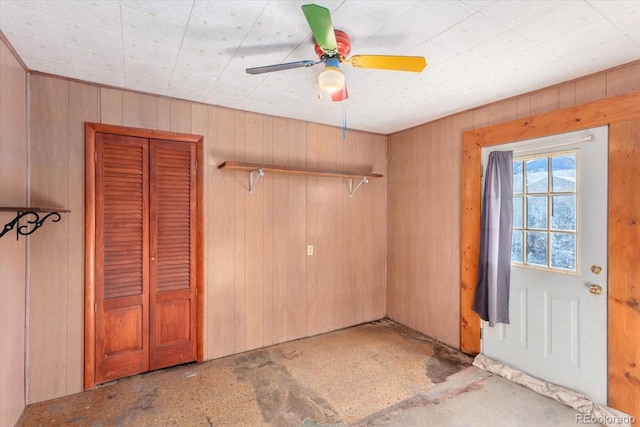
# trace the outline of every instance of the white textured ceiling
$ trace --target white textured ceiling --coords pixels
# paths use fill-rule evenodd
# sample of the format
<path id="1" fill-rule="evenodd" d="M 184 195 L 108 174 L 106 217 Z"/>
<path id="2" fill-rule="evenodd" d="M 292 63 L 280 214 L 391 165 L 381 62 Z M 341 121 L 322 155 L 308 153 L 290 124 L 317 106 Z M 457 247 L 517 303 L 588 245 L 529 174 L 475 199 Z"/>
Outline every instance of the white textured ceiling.
<path id="1" fill-rule="evenodd" d="M 640 0 L 506 1 L 395 1 L 323 0 L 315 3 L 330 9 L 334 27 L 350 34 L 353 54 L 419 55 L 427 58 L 428 67 L 421 73 L 361 69 L 343 65 L 350 96 L 344 103 L 333 103 L 326 95 L 318 99 L 317 78 L 321 65 L 260 75 L 247 75 L 244 68 L 318 58 L 314 55 L 312 36 L 300 6 L 312 1 L 226 1 L 172 0 L 144 1 L 0 0 L 0 29 L 29 69 L 106 85 L 267 114 L 341 126 L 346 113 L 348 128 L 387 134 L 457 112 L 640 59 Z"/>

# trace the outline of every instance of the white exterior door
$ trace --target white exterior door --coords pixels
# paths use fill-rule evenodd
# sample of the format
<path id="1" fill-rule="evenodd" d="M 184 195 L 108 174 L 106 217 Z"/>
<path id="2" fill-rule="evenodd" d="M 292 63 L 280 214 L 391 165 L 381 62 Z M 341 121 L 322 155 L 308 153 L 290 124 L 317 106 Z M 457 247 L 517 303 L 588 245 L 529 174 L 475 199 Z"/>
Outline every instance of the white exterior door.
<path id="1" fill-rule="evenodd" d="M 514 150 L 514 230 L 509 305 L 510 325 L 499 324 L 491 328 L 483 321 L 482 352 L 489 358 L 500 361 L 532 376 L 580 392 L 599 404 L 607 404 L 607 182 L 608 128 L 593 129 L 503 145 L 489 150 Z M 594 136 L 592 141 L 572 144 L 590 134 Z M 489 149 L 484 149 L 483 156 L 488 156 Z"/>

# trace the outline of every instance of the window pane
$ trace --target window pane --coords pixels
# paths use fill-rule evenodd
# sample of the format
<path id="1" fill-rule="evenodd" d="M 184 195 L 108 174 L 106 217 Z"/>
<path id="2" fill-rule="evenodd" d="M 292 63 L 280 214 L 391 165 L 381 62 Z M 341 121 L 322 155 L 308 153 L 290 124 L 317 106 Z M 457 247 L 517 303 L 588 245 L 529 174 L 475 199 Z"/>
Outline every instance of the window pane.
<path id="1" fill-rule="evenodd" d="M 562 196 L 552 196 L 552 209 L 551 228 L 557 230 L 567 230 L 576 231 L 576 195 L 564 195 Z"/>
<path id="2" fill-rule="evenodd" d="M 576 158 L 575 154 L 553 157 L 551 161 L 552 169 L 552 191 L 557 192 L 576 191 Z"/>
<path id="3" fill-rule="evenodd" d="M 513 213 L 514 211 L 513 226 L 515 228 L 522 228 L 522 214 L 523 202 L 522 197 L 517 196 L 513 198 Z"/>
<path id="4" fill-rule="evenodd" d="M 521 161 L 513 162 L 513 193 L 518 194 L 523 192 L 523 164 Z"/>
<path id="5" fill-rule="evenodd" d="M 543 232 L 526 232 L 526 260 L 527 264 L 532 264 L 536 265 L 547 266 L 547 254 L 548 250 L 547 233 Z"/>
<path id="6" fill-rule="evenodd" d="M 576 239 L 574 234 L 564 233 L 551 233 L 551 267 L 575 270 L 576 266 Z"/>
<path id="7" fill-rule="evenodd" d="M 512 262 L 522 263 L 522 232 L 514 230 L 513 232 L 512 239 L 511 258 Z"/>
<path id="8" fill-rule="evenodd" d="M 513 230 L 511 253 L 511 260 L 514 264 L 521 263 L 529 265 L 575 271 L 577 260 L 577 204 L 576 185 L 577 154 L 569 153 L 556 156 L 541 157 L 513 162 L 514 195 L 513 200 Z"/>
<path id="9" fill-rule="evenodd" d="M 547 192 L 548 184 L 548 158 L 544 158 L 534 159 L 526 161 L 526 192 Z"/>
<path id="10" fill-rule="evenodd" d="M 547 204 L 547 196 L 527 196 L 526 228 L 539 229 L 547 229 L 547 219 L 548 215 Z"/>

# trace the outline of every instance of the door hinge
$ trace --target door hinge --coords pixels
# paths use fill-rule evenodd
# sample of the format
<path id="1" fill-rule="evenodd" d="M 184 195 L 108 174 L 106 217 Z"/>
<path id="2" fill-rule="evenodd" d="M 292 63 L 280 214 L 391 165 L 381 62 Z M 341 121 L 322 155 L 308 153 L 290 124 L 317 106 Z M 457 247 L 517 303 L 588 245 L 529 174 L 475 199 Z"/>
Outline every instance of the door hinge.
<path id="1" fill-rule="evenodd" d="M 97 303 L 94 303 L 94 313 L 97 313 Z"/>
<path id="2" fill-rule="evenodd" d="M 483 177 L 483 172 L 484 166 L 485 165 L 481 164 L 481 172 L 480 177 Z"/>
<path id="3" fill-rule="evenodd" d="M 482 341 L 483 337 L 483 329 L 481 326 L 480 333 L 480 338 Z"/>
<path id="4" fill-rule="evenodd" d="M 97 153 L 94 153 L 94 162 L 97 162 Z"/>

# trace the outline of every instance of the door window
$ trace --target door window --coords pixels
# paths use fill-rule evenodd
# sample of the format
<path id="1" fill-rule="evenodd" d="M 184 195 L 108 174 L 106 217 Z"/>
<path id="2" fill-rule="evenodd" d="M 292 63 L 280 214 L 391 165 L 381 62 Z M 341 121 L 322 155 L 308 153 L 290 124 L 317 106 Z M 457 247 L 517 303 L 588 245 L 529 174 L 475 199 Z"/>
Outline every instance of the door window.
<path id="1" fill-rule="evenodd" d="M 578 185 L 576 181 L 578 156 L 576 152 L 566 152 L 549 156 L 538 156 L 515 159 L 513 164 L 514 194 L 513 200 L 514 208 L 512 247 L 512 264 L 537 268 L 557 270 L 568 272 L 577 272 L 578 255 L 577 250 L 578 245 L 577 196 Z"/>

